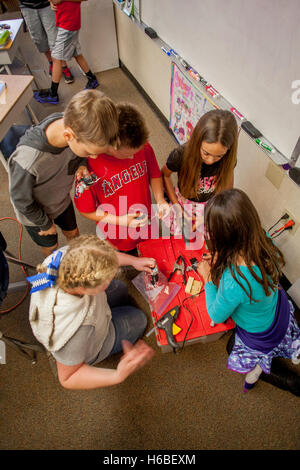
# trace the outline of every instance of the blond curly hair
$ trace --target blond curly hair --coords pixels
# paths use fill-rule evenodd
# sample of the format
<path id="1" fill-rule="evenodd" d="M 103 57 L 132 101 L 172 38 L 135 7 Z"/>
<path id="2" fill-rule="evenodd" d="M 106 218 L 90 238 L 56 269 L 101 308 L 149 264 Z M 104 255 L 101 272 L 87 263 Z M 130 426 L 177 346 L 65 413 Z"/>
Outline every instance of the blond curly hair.
<path id="1" fill-rule="evenodd" d="M 78 287 L 89 288 L 93 288 L 103 284 L 114 277 L 118 270 L 119 266 L 118 260 L 115 248 L 105 240 L 100 239 L 95 235 L 86 234 L 77 237 L 70 241 L 67 251 L 62 259 L 58 272 L 57 285 L 63 289 L 72 289 Z M 43 272 L 48 268 L 40 264 L 37 268 L 38 272 Z"/>

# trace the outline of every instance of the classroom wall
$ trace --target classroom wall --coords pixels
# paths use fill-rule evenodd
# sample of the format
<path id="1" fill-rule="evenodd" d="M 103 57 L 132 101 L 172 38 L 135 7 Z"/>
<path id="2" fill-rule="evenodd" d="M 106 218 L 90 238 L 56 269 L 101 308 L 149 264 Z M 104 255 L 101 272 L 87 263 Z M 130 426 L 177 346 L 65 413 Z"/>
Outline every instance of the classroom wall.
<path id="1" fill-rule="evenodd" d="M 239 139 L 238 162 L 235 174 L 235 186 L 247 192 L 257 209 L 262 220 L 263 226 L 267 229 L 273 225 L 281 216 L 286 208 L 292 213 L 300 223 L 300 188 L 255 144 L 245 132 L 241 130 Z M 131 19 L 122 12 L 118 6 L 114 5 L 119 55 L 120 59 L 165 117 L 169 118 L 171 71 L 171 60 Z M 277 238 L 277 244 L 284 254 L 286 259 L 286 265 L 283 272 L 292 284 L 300 277 L 300 227 L 293 236 L 289 231 Z"/>
<path id="2" fill-rule="evenodd" d="M 111 0 L 90 0 L 86 2 L 82 2 L 81 7 L 82 26 L 80 32 L 80 42 L 83 54 L 93 72 L 99 72 L 119 67 L 117 43 L 114 19 L 113 6 Z"/>
<path id="3" fill-rule="evenodd" d="M 189 0 L 185 2 L 181 0 L 140 0 L 142 21 L 156 30 L 159 37 L 174 49 L 224 96 L 227 100 L 260 129 L 262 133 L 281 153 L 289 158 L 299 136 L 300 106 L 292 101 L 292 83 L 300 79 L 299 51 L 300 37 L 300 5 L 298 0 Z"/>

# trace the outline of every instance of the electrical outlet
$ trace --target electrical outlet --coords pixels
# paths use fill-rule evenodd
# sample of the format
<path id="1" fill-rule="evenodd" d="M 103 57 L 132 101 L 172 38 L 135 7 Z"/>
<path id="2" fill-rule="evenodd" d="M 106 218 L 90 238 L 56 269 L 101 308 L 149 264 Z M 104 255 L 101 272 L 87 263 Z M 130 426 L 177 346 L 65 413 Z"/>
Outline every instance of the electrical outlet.
<path id="1" fill-rule="evenodd" d="M 299 224 L 299 222 L 291 212 L 290 210 L 286 209 L 285 208 L 282 215 L 286 214 L 286 212 L 289 216 L 289 219 L 283 219 L 282 223 L 283 222 L 284 222 L 283 225 L 289 221 L 289 220 L 293 220 L 295 223 L 296 224 L 292 226 L 294 227 L 290 230 L 289 231 L 290 234 L 294 235 L 298 228 Z"/>

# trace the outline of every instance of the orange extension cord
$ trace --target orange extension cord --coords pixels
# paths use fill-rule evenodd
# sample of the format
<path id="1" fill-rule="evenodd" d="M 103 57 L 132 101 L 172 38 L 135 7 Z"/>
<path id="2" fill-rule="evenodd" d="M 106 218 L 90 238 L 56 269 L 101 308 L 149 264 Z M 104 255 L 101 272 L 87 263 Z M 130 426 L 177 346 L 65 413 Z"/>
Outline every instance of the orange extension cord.
<path id="1" fill-rule="evenodd" d="M 19 254 L 19 260 L 22 261 L 21 258 L 21 243 L 23 230 L 23 226 L 22 225 L 18 220 L 11 217 L 2 217 L 4 218 L 0 218 L 0 222 L 6 220 L 12 220 L 16 222 L 20 225 L 19 245 L 19 251 L 18 256 Z M 16 305 L 13 306 L 6 310 L 0 310 L 0 315 L 10 312 L 20 305 L 25 299 L 29 291 L 29 284 L 27 284 L 26 290 L 23 296 Z M 23 266 L 21 266 L 21 268 L 25 275 L 27 276 L 27 274 Z"/>

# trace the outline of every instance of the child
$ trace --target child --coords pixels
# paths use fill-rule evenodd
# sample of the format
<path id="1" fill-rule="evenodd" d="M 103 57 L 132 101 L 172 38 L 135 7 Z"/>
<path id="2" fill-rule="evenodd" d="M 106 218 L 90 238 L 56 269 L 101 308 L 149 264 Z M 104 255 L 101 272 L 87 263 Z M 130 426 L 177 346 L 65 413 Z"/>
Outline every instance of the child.
<path id="1" fill-rule="evenodd" d="M 50 4 L 48 0 L 41 0 L 37 2 L 33 0 L 19 0 L 20 9 L 32 40 L 35 44 L 40 53 L 44 53 L 49 63 L 49 73 L 52 74 L 53 62 L 52 63 L 51 51 L 53 48 L 55 43 L 57 32 L 56 21 L 55 14 L 50 7 Z M 65 61 L 62 61 L 62 72 L 64 76 L 65 82 L 69 84 L 73 82 L 74 78 Z"/>
<path id="2" fill-rule="evenodd" d="M 27 279 L 34 285 L 33 278 L 44 278 L 46 284 L 32 293 L 31 297 L 29 318 L 34 335 L 56 359 L 58 378 L 62 386 L 68 389 L 92 389 L 114 385 L 122 382 L 137 369 L 143 366 L 153 355 L 154 351 L 141 340 L 132 346 L 144 333 L 147 323 L 145 314 L 140 310 L 130 305 L 127 289 L 124 283 L 113 279 L 120 265 L 132 263 L 137 270 L 151 271 L 154 261 L 150 258 L 136 258 L 116 252 L 109 243 L 93 235 L 83 235 L 72 241 L 68 247 L 64 247 L 45 260 L 40 271 L 50 272 L 49 276 L 42 274 Z M 116 370 L 92 367 L 107 357 L 122 351 L 123 345 L 124 355 L 121 359 Z"/>
<path id="3" fill-rule="evenodd" d="M 96 77 L 91 71 L 81 51 L 79 40 L 79 32 L 81 25 L 81 1 L 87 0 L 72 0 L 68 1 L 58 0 L 50 0 L 51 7 L 56 11 L 56 18 L 57 34 L 55 44 L 51 53 L 53 61 L 52 78 L 51 88 L 47 90 L 43 90 L 34 93 L 34 98 L 41 103 L 59 104 L 58 88 L 62 73 L 62 61 L 69 61 L 73 56 L 85 74 L 88 80 L 85 89 L 95 89 L 99 84 Z"/>
<path id="4" fill-rule="evenodd" d="M 81 174 L 88 170 L 82 166 L 87 163 L 82 157 L 92 156 L 104 151 L 107 145 L 117 146 L 118 121 L 115 107 L 111 100 L 95 90 L 87 90 L 79 93 L 72 98 L 64 113 L 56 113 L 51 115 L 38 125 L 30 128 L 21 139 L 15 151 L 11 156 L 8 163 L 9 181 L 11 201 L 14 207 L 18 220 L 24 225 L 34 242 L 42 248 L 43 253 L 46 257 L 57 248 L 57 241 L 56 224 L 60 227 L 68 241 L 78 235 L 78 230 L 73 206 L 70 196 L 70 191 L 73 185 L 75 172 L 79 170 Z"/>
<path id="5" fill-rule="evenodd" d="M 88 169 L 96 174 L 98 181 L 92 186 L 81 194 L 75 190 L 75 204 L 78 210 L 87 218 L 98 222 L 99 237 L 105 237 L 119 250 L 136 255 L 136 246 L 140 239 L 148 237 L 148 221 L 151 217 L 151 200 L 150 185 L 161 216 L 168 214 L 169 204 L 164 200 L 161 173 L 153 149 L 147 141 L 149 134 L 141 113 L 131 104 L 123 103 L 117 105 L 119 128 L 120 148 L 116 149 L 111 147 L 106 152 L 99 155 L 97 159 L 88 159 Z M 141 213 L 145 215 L 143 219 L 138 218 Z M 141 226 L 140 233 L 136 230 Z M 108 229 L 104 230 L 107 223 Z"/>
<path id="6" fill-rule="evenodd" d="M 195 127 L 187 143 L 178 147 L 172 151 L 162 169 L 163 180 L 166 192 L 170 201 L 179 211 L 179 218 L 171 223 L 171 229 L 175 234 L 181 232 L 181 216 L 184 215 L 185 219 L 193 222 L 193 231 L 203 223 L 204 204 L 215 194 L 227 188 L 233 187 L 233 174 L 236 163 L 238 132 L 236 120 L 231 112 L 222 110 L 212 110 L 202 116 Z M 178 179 L 178 186 L 174 189 L 171 178 L 172 173 L 177 173 Z"/>
<path id="7" fill-rule="evenodd" d="M 279 285 L 279 281 L 284 260 L 282 254 L 262 228 L 257 211 L 246 194 L 239 189 L 230 189 L 214 196 L 205 206 L 205 226 L 207 241 L 211 257 L 210 261 L 202 261 L 197 270 L 204 279 L 207 311 L 211 319 L 216 323 L 224 322 L 227 318 L 232 317 L 236 324 L 235 344 L 229 357 L 227 368 L 246 375 L 244 386 L 244 391 L 253 387 L 262 372 L 270 374 L 272 358 L 279 356 L 292 359 L 296 364 L 300 353 L 300 330 L 294 317 L 292 304 L 290 304 L 284 291 Z"/>

